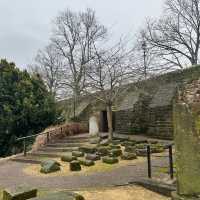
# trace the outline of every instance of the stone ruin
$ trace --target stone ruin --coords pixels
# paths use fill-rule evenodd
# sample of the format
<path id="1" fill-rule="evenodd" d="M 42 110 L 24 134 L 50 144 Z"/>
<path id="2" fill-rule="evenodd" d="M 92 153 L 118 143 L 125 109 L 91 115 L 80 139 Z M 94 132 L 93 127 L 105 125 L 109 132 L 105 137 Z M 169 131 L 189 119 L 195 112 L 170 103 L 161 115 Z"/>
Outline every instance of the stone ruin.
<path id="1" fill-rule="evenodd" d="M 182 90 L 178 92 L 178 95 L 175 103 L 174 104 L 174 112 L 173 116 L 174 120 L 174 134 L 176 153 L 176 160 L 177 182 L 177 191 L 172 194 L 172 200 L 191 200 L 200 199 L 200 80 L 196 80 L 185 86 Z"/>

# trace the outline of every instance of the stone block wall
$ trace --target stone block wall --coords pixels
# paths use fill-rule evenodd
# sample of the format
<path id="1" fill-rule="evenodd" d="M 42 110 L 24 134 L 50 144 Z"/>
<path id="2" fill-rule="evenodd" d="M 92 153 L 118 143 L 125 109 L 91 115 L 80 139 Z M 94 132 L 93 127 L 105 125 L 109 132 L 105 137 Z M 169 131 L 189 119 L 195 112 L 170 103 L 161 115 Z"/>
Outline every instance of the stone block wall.
<path id="1" fill-rule="evenodd" d="M 136 102 L 132 109 L 123 110 L 119 111 L 116 112 L 116 131 L 117 133 L 126 134 L 144 134 L 147 132 L 148 128 L 148 114 L 147 116 L 148 110 L 148 106 L 150 99 L 150 97 L 148 96 L 143 96 L 143 95 L 139 98 L 138 102 Z"/>
<path id="2" fill-rule="evenodd" d="M 131 134 L 132 128 L 132 122 L 133 116 L 134 112 L 133 114 L 133 109 L 127 109 L 129 110 L 125 110 L 117 111 L 115 114 L 115 130 L 117 133 L 124 134 Z"/>
<path id="3" fill-rule="evenodd" d="M 169 106 L 161 107 L 149 108 L 148 113 L 148 132 L 147 134 L 154 137 L 166 139 L 171 139 L 173 136 L 173 106 L 171 105 Z"/>

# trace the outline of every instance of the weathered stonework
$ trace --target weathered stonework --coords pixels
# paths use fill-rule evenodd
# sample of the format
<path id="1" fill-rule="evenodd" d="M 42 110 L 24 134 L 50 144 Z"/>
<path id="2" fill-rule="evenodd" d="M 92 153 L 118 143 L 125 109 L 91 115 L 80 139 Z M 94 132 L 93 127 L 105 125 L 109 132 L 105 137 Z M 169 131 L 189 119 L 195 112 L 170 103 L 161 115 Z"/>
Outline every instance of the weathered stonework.
<path id="1" fill-rule="evenodd" d="M 116 101 L 114 106 L 115 118 L 113 125 L 115 128 L 115 132 L 123 134 L 145 134 L 150 136 L 159 138 L 172 139 L 174 130 L 173 123 L 173 102 L 176 92 L 177 88 L 182 87 L 193 80 L 197 80 L 200 76 L 200 66 L 195 66 L 184 70 L 180 70 L 155 77 L 145 81 L 142 81 L 138 83 L 134 83 L 127 85 L 125 90 L 120 95 Z M 102 124 L 101 119 L 101 113 L 106 111 L 106 106 L 94 98 L 85 96 L 79 100 L 81 101 L 77 107 L 76 120 L 77 120 L 87 126 L 89 131 L 89 120 L 91 116 L 98 112 L 100 113 L 100 120 L 99 124 L 101 132 L 105 132 L 101 128 Z M 65 111 L 66 108 L 66 115 L 69 121 L 73 117 L 72 106 L 72 102 L 68 101 L 64 102 L 64 101 L 60 103 Z"/>
<path id="2" fill-rule="evenodd" d="M 177 194 L 172 194 L 172 199 L 176 200 L 183 199 L 200 199 L 200 138 L 200 97 L 199 93 L 200 89 L 200 81 L 194 81 L 186 86 L 183 91 L 184 92 L 179 92 L 177 99 L 174 105 L 174 115 L 173 113 L 174 121 L 174 135 L 176 152 L 177 182 Z"/>
<path id="3" fill-rule="evenodd" d="M 163 107 L 150 108 L 148 114 L 149 115 L 148 122 L 148 135 L 153 136 L 159 138 L 164 138 L 168 139 L 173 137 L 173 112 L 172 105 L 167 106 Z"/>

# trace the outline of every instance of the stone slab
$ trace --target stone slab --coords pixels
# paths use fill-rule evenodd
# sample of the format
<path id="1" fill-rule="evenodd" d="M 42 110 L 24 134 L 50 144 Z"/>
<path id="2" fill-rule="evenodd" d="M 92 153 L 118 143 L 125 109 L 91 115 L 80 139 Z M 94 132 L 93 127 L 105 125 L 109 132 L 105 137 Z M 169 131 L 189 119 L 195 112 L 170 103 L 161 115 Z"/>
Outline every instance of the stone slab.
<path id="1" fill-rule="evenodd" d="M 37 189 L 28 187 L 26 186 L 19 186 L 17 187 L 12 187 L 7 189 L 3 191 L 3 200 L 24 200 L 36 197 L 37 195 Z"/>
<path id="2" fill-rule="evenodd" d="M 76 193 L 72 192 L 55 192 L 57 193 L 53 193 L 48 195 L 44 197 L 38 197 L 31 199 L 34 200 L 85 200 L 84 197 Z"/>
<path id="3" fill-rule="evenodd" d="M 170 185 L 156 180 L 148 179 L 141 179 L 135 182 L 132 183 L 143 187 L 147 189 L 160 194 L 168 197 L 171 197 L 171 193 L 176 190 L 175 186 L 174 185 Z"/>

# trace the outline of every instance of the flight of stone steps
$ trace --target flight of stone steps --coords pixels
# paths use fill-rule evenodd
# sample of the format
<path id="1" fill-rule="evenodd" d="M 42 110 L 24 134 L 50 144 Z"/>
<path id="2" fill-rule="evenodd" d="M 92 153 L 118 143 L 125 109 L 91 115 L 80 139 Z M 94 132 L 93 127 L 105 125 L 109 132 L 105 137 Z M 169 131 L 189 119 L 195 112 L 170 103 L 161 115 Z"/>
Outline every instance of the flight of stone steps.
<path id="1" fill-rule="evenodd" d="M 29 152 L 26 157 L 22 156 L 18 156 L 18 157 L 12 159 L 12 161 L 19 162 L 30 163 L 34 164 L 38 164 L 42 161 L 46 159 L 53 158 L 58 158 L 67 153 L 68 152 L 79 150 L 79 147 L 89 144 L 89 134 L 84 134 L 80 135 L 74 136 L 69 136 L 63 139 L 59 139 L 55 141 L 52 143 L 50 143 L 34 152 Z"/>

